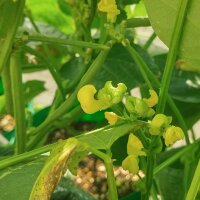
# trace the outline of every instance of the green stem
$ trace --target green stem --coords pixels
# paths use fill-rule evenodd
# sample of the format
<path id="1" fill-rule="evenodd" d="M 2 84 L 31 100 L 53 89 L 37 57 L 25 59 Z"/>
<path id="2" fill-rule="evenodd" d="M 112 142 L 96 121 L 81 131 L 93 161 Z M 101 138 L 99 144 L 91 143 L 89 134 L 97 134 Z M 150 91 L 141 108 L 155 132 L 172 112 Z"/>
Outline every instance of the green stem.
<path id="1" fill-rule="evenodd" d="M 195 173 L 193 177 L 193 179 L 187 194 L 186 199 L 187 200 L 195 200 L 200 187 L 200 159 L 197 166 L 197 167 L 195 171 Z"/>
<path id="2" fill-rule="evenodd" d="M 174 154 L 166 160 L 157 166 L 155 167 L 154 171 L 154 175 L 155 175 L 160 172 L 160 171 L 174 162 L 182 156 L 187 152 L 189 151 L 197 145 L 199 145 L 199 141 L 195 141 L 195 143 L 189 145 L 180 150 L 176 153 Z"/>
<path id="3" fill-rule="evenodd" d="M 158 193 L 157 193 L 155 185 L 155 181 L 154 181 L 151 188 L 151 196 L 153 200 L 159 200 L 157 196 Z"/>
<path id="4" fill-rule="evenodd" d="M 146 73 L 145 72 L 144 68 L 148 68 L 148 67 L 141 57 L 134 48 L 132 48 L 129 42 L 130 41 L 126 41 L 126 46 L 125 46 L 127 50 L 130 54 L 131 56 L 138 66 L 140 66 L 139 68 L 140 72 L 142 75 L 145 81 L 148 86 L 148 87 L 152 89 L 152 85 Z"/>
<path id="5" fill-rule="evenodd" d="M 13 101 L 14 115 L 16 122 L 16 126 L 15 130 L 16 134 L 16 154 L 19 154 L 25 152 L 26 148 L 26 134 L 25 115 L 25 110 L 24 97 L 22 81 L 22 74 L 20 62 L 19 52 L 17 51 L 16 51 L 11 54 L 10 69 L 11 79 L 12 93 Z"/>
<path id="6" fill-rule="evenodd" d="M 153 172 L 155 159 L 154 155 L 148 155 L 147 158 L 147 165 L 146 180 L 146 192 L 144 200 L 148 200 L 149 198 L 150 193 L 152 185 L 153 179 Z"/>
<path id="7" fill-rule="evenodd" d="M 0 161 L 0 170 L 11 166 L 16 164 L 24 162 L 30 159 L 33 159 L 33 157 L 40 155 L 43 153 L 45 153 L 51 150 L 56 144 L 50 144 L 52 145 L 47 145 L 43 147 L 39 148 L 36 149 L 28 152 L 22 153 L 24 154 L 15 155 L 11 157 L 4 159 Z"/>
<path id="8" fill-rule="evenodd" d="M 107 175 L 107 180 L 109 189 L 108 198 L 110 200 L 118 200 L 118 195 L 116 185 L 114 174 L 113 167 L 113 163 L 111 157 L 109 157 L 109 156 L 94 148 L 90 147 L 88 147 L 91 152 L 103 160 L 105 164 Z"/>
<path id="9" fill-rule="evenodd" d="M 76 97 L 78 92 L 80 88 L 86 84 L 88 84 L 101 68 L 109 52 L 108 50 L 106 51 L 101 51 L 100 53 L 91 65 L 80 81 L 80 82 L 73 93 L 71 95 L 65 102 L 50 115 L 47 118 L 43 123 L 34 130 L 31 134 L 35 134 L 38 133 L 37 136 L 37 138 L 30 142 L 30 146 L 33 147 L 33 143 L 34 145 L 36 140 L 37 141 L 39 136 L 43 137 L 43 129 L 44 131 L 47 127 L 51 126 L 52 122 L 53 122 L 58 119 L 68 111 L 74 106 L 74 103 L 77 97 Z"/>
<path id="10" fill-rule="evenodd" d="M 160 88 L 160 83 L 156 76 L 155 76 L 138 53 L 129 43 L 130 42 L 125 41 L 123 44 L 130 54 L 131 56 L 139 67 L 143 69 L 140 69 L 141 73 L 142 74 L 145 81 L 146 81 L 147 85 L 149 85 L 152 83 L 152 85 L 158 89 Z M 182 129 L 183 129 L 185 135 L 186 143 L 188 144 L 190 143 L 188 133 L 187 135 L 187 131 L 188 129 L 183 117 L 180 112 L 173 100 L 169 94 L 167 94 L 167 101 L 170 107 L 176 116 L 180 124 Z M 151 81 L 151 82 L 149 81 L 150 79 Z M 150 86 L 148 87 L 152 88 Z"/>
<path id="11" fill-rule="evenodd" d="M 9 57 L 9 56 L 11 52 L 14 39 L 18 26 L 23 15 L 23 10 L 25 2 L 25 0 L 22 0 L 18 1 L 5 1 L 1 8 L 0 27 L 1 27 L 0 34 L 0 74 L 8 61 Z"/>
<path id="12" fill-rule="evenodd" d="M 156 37 L 157 36 L 154 31 L 152 34 L 146 42 L 143 47 L 145 50 L 149 50 L 148 49 Z"/>
<path id="13" fill-rule="evenodd" d="M 28 39 L 28 41 L 37 41 L 37 42 L 39 41 L 49 43 L 60 45 L 70 45 L 74 46 L 90 48 L 102 50 L 109 50 L 109 47 L 106 45 L 93 43 L 91 42 L 80 41 L 67 39 L 53 38 L 42 36 L 29 36 Z"/>
<path id="14" fill-rule="evenodd" d="M 180 45 L 181 38 L 183 33 L 184 23 L 187 11 L 188 4 L 189 0 L 184 0 L 180 1 L 180 8 L 178 12 L 177 11 L 177 16 L 176 21 L 174 25 L 174 29 L 172 35 L 169 47 L 169 51 L 166 62 L 160 89 L 159 97 L 159 101 L 157 107 L 157 113 L 163 113 L 165 108 L 166 100 L 166 96 L 167 96 L 170 83 L 171 77 L 174 67 L 174 63 L 175 63 L 178 52 Z"/>
<path id="15" fill-rule="evenodd" d="M 48 58 L 47 58 L 41 54 L 37 51 L 27 46 L 23 46 L 23 49 L 28 52 L 36 56 L 42 60 L 47 66 L 50 72 L 58 87 L 61 93 L 63 98 L 65 97 L 64 89 L 62 85 L 62 80 L 59 74 L 59 73 L 55 67 L 53 67 L 53 66 L 48 60 Z"/>
<path id="16" fill-rule="evenodd" d="M 148 18 L 131 18 L 133 19 L 129 19 L 125 21 L 125 24 L 126 28 L 130 28 L 143 27 L 151 26 L 150 22 Z"/>
<path id="17" fill-rule="evenodd" d="M 30 73 L 35 72 L 38 71 L 36 72 L 41 71 L 47 69 L 47 66 L 44 64 L 24 64 L 23 66 L 22 64 L 22 69 L 23 73 Z"/>
<path id="18" fill-rule="evenodd" d="M 2 77 L 2 79 L 4 91 L 6 106 L 6 112 L 12 115 L 13 117 L 13 105 L 12 88 L 11 84 L 10 69 L 10 62 L 7 62 L 7 66 L 3 69 L 1 77 Z"/>

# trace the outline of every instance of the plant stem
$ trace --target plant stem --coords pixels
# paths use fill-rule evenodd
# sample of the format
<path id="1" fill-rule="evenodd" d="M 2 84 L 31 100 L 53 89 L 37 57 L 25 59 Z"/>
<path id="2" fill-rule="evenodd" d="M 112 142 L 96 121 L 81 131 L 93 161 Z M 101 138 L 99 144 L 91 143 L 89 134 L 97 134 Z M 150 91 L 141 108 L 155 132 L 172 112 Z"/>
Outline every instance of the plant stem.
<path id="1" fill-rule="evenodd" d="M 130 54 L 134 61 L 135 61 L 139 68 L 142 68 L 142 72 L 141 73 L 143 77 L 147 84 L 148 85 L 152 83 L 152 85 L 158 89 L 160 88 L 160 83 L 156 76 L 155 76 L 138 53 L 129 43 L 130 42 L 125 41 L 123 44 L 127 50 Z M 167 101 L 170 107 L 176 116 L 180 124 L 182 129 L 183 129 L 185 135 L 186 143 L 188 144 L 190 143 L 189 138 L 187 132 L 188 129 L 183 117 L 180 112 L 170 95 L 171 94 L 167 94 Z M 149 81 L 150 79 L 151 81 L 151 82 Z"/>
<path id="2" fill-rule="evenodd" d="M 143 27 L 151 26 L 150 22 L 148 18 L 131 18 L 133 19 L 129 19 L 125 21 L 125 24 L 126 28 L 130 28 Z"/>
<path id="3" fill-rule="evenodd" d="M 146 193 L 144 199 L 144 200 L 148 200 L 149 198 L 150 193 L 153 180 L 153 173 L 155 158 L 155 156 L 150 154 L 150 155 L 147 156 L 147 165 L 146 180 Z"/>
<path id="4" fill-rule="evenodd" d="M 106 45 L 93 43 L 91 42 L 80 41 L 67 39 L 53 38 L 43 36 L 39 36 L 39 35 L 37 36 L 30 36 L 28 37 L 28 41 L 37 41 L 37 42 L 39 41 L 49 43 L 60 45 L 70 45 L 74 46 L 90 48 L 102 50 L 109 50 L 109 47 Z"/>
<path id="5" fill-rule="evenodd" d="M 130 43 L 127 40 L 127 42 L 126 46 L 125 46 L 127 50 L 130 54 L 131 56 L 138 66 L 140 66 L 139 68 L 140 72 L 142 75 L 145 81 L 148 86 L 148 87 L 152 89 L 153 88 L 151 83 L 146 73 L 145 72 L 144 68 L 148 68 L 148 66 L 146 66 L 146 64 L 143 60 L 139 55 L 135 49 L 131 47 Z"/>
<path id="6" fill-rule="evenodd" d="M 0 74 L 8 61 L 9 57 L 9 56 L 11 52 L 14 39 L 18 26 L 23 15 L 23 10 L 25 2 L 25 0 L 22 0 L 18 1 L 5 1 L 1 8 L 0 27 L 1 27 L 0 34 Z"/>
<path id="7" fill-rule="evenodd" d="M 193 177 L 192 182 L 188 191 L 186 198 L 186 200 L 195 200 L 200 187 L 200 159 L 197 166 L 197 167 L 195 171 L 195 173 Z"/>
<path id="8" fill-rule="evenodd" d="M 7 65 L 3 70 L 1 75 L 3 84 L 5 98 L 6 106 L 6 112 L 12 115 L 13 117 L 13 104 L 12 89 L 11 85 L 10 68 L 10 61 L 8 61 L 6 65 Z"/>
<path id="9" fill-rule="evenodd" d="M 184 29 L 184 23 L 187 11 L 188 2 L 191 2 L 188 0 L 183 0 L 181 1 L 180 2 L 180 7 L 177 13 L 176 21 L 174 25 L 174 29 L 172 34 L 170 43 L 169 47 L 169 51 L 166 62 L 162 80 L 160 90 L 159 97 L 159 101 L 157 107 L 157 113 L 163 113 L 165 108 L 166 100 L 166 96 L 167 96 L 170 83 L 171 77 L 174 67 L 174 63 L 175 63 L 178 52 L 180 46 L 180 42 L 182 37 L 183 27 Z"/>
<path id="10" fill-rule="evenodd" d="M 43 153 L 45 153 L 51 150 L 56 144 L 50 144 L 52 145 L 47 145 L 43 147 L 35 149 L 31 151 L 23 153 L 24 154 L 15 155 L 11 157 L 4 159 L 0 161 L 0 169 L 3 169 L 19 163 L 24 162 L 30 159 L 33 159 L 33 157 L 37 156 Z"/>
<path id="11" fill-rule="evenodd" d="M 11 83 L 12 89 L 13 105 L 14 111 L 14 115 L 16 122 L 16 126 L 15 130 L 16 134 L 16 154 L 19 154 L 25 152 L 26 148 L 26 134 L 25 115 L 25 110 L 24 97 L 22 81 L 22 73 L 21 69 L 19 53 L 18 51 L 14 51 L 11 55 L 10 67 Z"/>
<path id="12" fill-rule="evenodd" d="M 39 137 L 43 138 L 43 129 L 44 131 L 47 127 L 51 126 L 52 122 L 53 122 L 58 119 L 68 111 L 74 106 L 74 103 L 77 97 L 76 96 L 80 88 L 86 84 L 88 84 L 101 68 L 109 52 L 108 50 L 106 51 L 101 51 L 100 53 L 91 65 L 80 81 L 78 85 L 74 91 L 68 99 L 66 99 L 66 101 L 50 115 L 47 118 L 43 123 L 34 130 L 31 134 L 35 134 L 38 133 L 36 138 L 31 141 L 29 145 L 32 147 L 33 147 L 36 142 L 37 140 L 38 142 Z"/>
<path id="13" fill-rule="evenodd" d="M 156 37 L 157 36 L 154 31 L 152 34 L 146 42 L 143 47 L 146 51 L 150 46 Z"/>
<path id="14" fill-rule="evenodd" d="M 199 141 L 200 143 L 199 139 L 197 142 L 197 139 L 194 143 L 187 146 L 182 149 L 178 152 L 174 154 L 169 158 L 154 168 L 154 175 L 155 175 L 163 169 L 168 166 L 174 162 L 182 156 L 187 152 L 189 151 L 197 145 L 199 145 Z"/>
<path id="15" fill-rule="evenodd" d="M 116 185 L 114 174 L 113 167 L 113 163 L 111 157 L 109 157 L 109 156 L 94 148 L 90 147 L 88 147 L 91 152 L 100 158 L 104 161 L 107 173 L 107 179 L 109 190 L 109 195 L 108 193 L 109 198 L 107 199 L 112 200 L 118 200 L 118 195 Z"/>

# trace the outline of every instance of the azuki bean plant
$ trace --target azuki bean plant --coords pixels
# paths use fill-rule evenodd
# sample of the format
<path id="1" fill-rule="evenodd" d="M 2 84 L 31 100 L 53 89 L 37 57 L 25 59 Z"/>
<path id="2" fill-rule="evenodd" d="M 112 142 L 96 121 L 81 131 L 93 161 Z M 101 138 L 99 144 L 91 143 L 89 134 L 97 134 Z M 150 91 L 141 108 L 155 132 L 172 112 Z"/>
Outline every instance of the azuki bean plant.
<path id="1" fill-rule="evenodd" d="M 139 177 L 137 187 L 142 200 L 153 199 L 185 199 L 189 200 L 198 199 L 200 181 L 199 142 L 194 133 L 193 126 L 199 119 L 200 113 L 200 33 L 199 12 L 200 2 L 193 0 L 143 0 L 48 0 L 42 1 L 30 0 L 0 0 L 0 69 L 3 91 L 0 97 L 1 105 L 1 136 L 4 140 L 14 123 L 14 141 L 0 146 L 0 199 L 4 200 L 13 199 L 45 200 L 50 199 L 54 190 L 67 170 L 76 175 L 77 164 L 86 156 L 91 153 L 103 160 L 107 174 L 108 190 L 106 194 L 108 200 L 118 200 L 118 194 L 112 165 L 119 165 L 133 174 Z M 32 98 L 44 90 L 43 82 L 35 80 L 28 82 L 21 81 L 24 73 L 40 72 L 48 69 L 57 86 L 52 103 L 38 123 L 34 122 L 40 117 L 30 107 Z M 73 137 L 46 145 L 47 137 L 55 130 L 62 127 L 69 128 L 73 122 L 82 116 L 89 116 L 91 120 L 96 113 L 104 113 L 103 125 L 85 133 L 75 133 Z M 161 53 L 158 49 L 153 55 L 150 50 L 156 37 L 160 38 L 168 48 L 168 53 Z M 137 31 L 139 27 L 152 27 L 153 33 L 144 43 L 139 42 L 140 33 L 149 29 L 141 29 Z M 141 98 L 134 96 L 130 91 L 134 88 L 140 89 Z M 183 141 L 182 147 L 174 149 L 172 145 L 179 140 Z M 143 171 L 144 177 L 140 177 L 139 171 Z M 122 143 L 122 138 L 126 138 L 126 144 Z M 9 120 L 5 121 L 5 116 L 10 116 Z"/>

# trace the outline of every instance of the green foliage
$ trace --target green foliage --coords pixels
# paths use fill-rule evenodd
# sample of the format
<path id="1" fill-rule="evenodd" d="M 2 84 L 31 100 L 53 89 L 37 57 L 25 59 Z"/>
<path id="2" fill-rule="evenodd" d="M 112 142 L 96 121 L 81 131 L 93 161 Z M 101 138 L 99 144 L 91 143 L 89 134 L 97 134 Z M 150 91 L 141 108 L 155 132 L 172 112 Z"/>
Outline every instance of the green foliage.
<path id="1" fill-rule="evenodd" d="M 58 5 L 56 1 L 54 0 L 47 0 L 43 1 L 35 0 L 28 0 L 27 3 L 27 7 L 32 10 L 31 11 L 34 19 L 41 22 L 46 23 L 53 26 L 57 27 L 60 31 L 62 31 L 66 33 L 72 33 L 74 29 L 72 28 L 73 26 L 73 21 L 70 15 L 67 16 L 60 10 Z"/>
<path id="2" fill-rule="evenodd" d="M 200 45 L 199 36 L 199 29 L 200 27 L 198 19 L 199 19 L 199 13 L 198 11 L 199 3 L 200 2 L 196 1 L 191 3 L 189 7 L 189 11 L 185 23 L 184 30 L 184 34 L 182 34 L 180 49 L 179 54 L 179 63 L 176 64 L 182 68 L 188 70 L 186 71 L 191 71 L 200 72 L 200 61 L 198 56 L 200 51 Z M 182 2 L 181 1 L 167 0 L 162 1 L 158 0 L 151 2 L 147 0 L 144 0 L 145 5 L 153 28 L 162 41 L 168 46 L 173 35 L 172 35 L 175 24 L 176 16 L 178 15 L 178 11 L 179 7 Z"/>
<path id="3" fill-rule="evenodd" d="M 115 44 L 109 53 L 102 67 L 102 70 L 93 79 L 92 83 L 98 88 L 100 88 L 104 86 L 105 82 L 111 80 L 115 84 L 122 82 L 127 86 L 128 90 L 129 90 L 143 83 L 143 80 L 136 64 L 132 59 L 130 55 L 128 54 L 123 46 L 119 44 Z M 61 68 L 61 73 L 63 77 L 71 82 L 74 79 L 75 73 L 77 77 L 78 76 L 82 73 L 83 68 L 85 68 L 84 60 L 80 58 L 74 58 L 67 63 L 63 65 L 62 70 Z M 154 72 L 159 73 L 159 69 L 157 65 L 153 62 L 152 58 L 148 55 L 146 51 L 141 48 L 140 46 L 134 45 L 139 53 L 149 66 Z"/>
<path id="4" fill-rule="evenodd" d="M 32 200 L 37 199 L 45 200 L 62 198 L 89 199 L 94 199 L 74 185 L 71 180 L 61 179 L 67 169 L 74 175 L 79 162 L 89 153 L 93 153 L 104 162 L 107 173 L 108 191 L 106 191 L 108 200 L 117 200 L 118 196 L 113 169 L 113 160 L 116 165 L 122 165 L 127 169 L 136 174 L 142 169 L 146 177 L 141 179 L 137 187 L 141 194 L 141 199 L 146 200 L 159 194 L 164 199 L 184 199 L 187 195 L 193 200 L 197 197 L 199 184 L 197 183 L 199 166 L 199 141 L 193 136 L 193 140 L 189 141 L 188 132 L 200 118 L 200 86 L 199 82 L 200 62 L 199 57 L 200 49 L 198 0 L 193 2 L 188 0 L 178 1 L 157 0 L 151 1 L 127 0 L 106 1 L 107 7 L 100 13 L 99 4 L 103 5 L 102 0 L 33 0 L 21 1 L 1 0 L 0 5 L 1 14 L 0 23 L 0 67 L 1 77 L 4 85 L 0 92 L 0 131 L 7 125 L 4 116 L 8 114 L 15 117 L 16 126 L 12 134 L 15 144 L 7 144 L 0 146 L 0 199 Z M 51 96 L 53 100 L 50 106 L 33 111 L 33 115 L 25 111 L 34 97 L 46 90 L 43 81 L 34 80 L 22 82 L 23 73 L 38 72 L 45 69 L 49 71 L 57 85 L 57 91 Z M 158 51 L 156 56 L 152 56 L 146 49 L 152 44 L 154 37 L 149 38 L 144 46 L 140 44 L 140 35 L 135 31 L 135 27 L 150 26 L 148 18 L 140 18 L 148 15 L 156 35 L 169 47 L 169 53 L 162 54 Z M 101 100 L 94 112 L 107 108 L 106 113 L 100 112 L 90 115 L 82 114 L 82 99 L 90 110 L 96 102 Z M 173 143 L 177 140 L 182 139 L 185 134 L 186 146 L 176 150 L 165 146 Z M 55 131 L 61 127 L 67 130 L 62 136 L 59 132 L 59 138 L 65 139 L 54 144 L 46 145 L 50 141 L 58 140 Z M 133 96 L 130 91 L 135 88 L 141 91 L 141 98 Z M 6 142 L 6 134 L 2 134 L 0 140 Z M 114 18 L 118 13 L 117 9 L 121 10 L 115 22 Z M 132 139 L 126 141 L 129 133 Z M 82 90 L 88 87 L 93 90 Z M 92 92 L 92 100 L 88 96 Z M 133 198 L 130 194 L 127 199 Z M 48 152 L 47 156 L 41 155 Z M 184 28 L 182 32 L 182 20 Z M 109 126 L 104 118 L 108 120 Z M 106 20 L 106 17 L 113 20 Z"/>
<path id="5" fill-rule="evenodd" d="M 106 149 L 104 150 L 110 149 L 113 143 L 119 138 L 124 135 L 129 131 L 135 126 L 137 127 L 137 123 L 130 124 L 128 123 L 123 123 L 116 126 L 103 128 L 95 130 L 79 136 L 76 138 L 82 142 L 84 142 L 93 147 L 97 149 Z"/>
<path id="6" fill-rule="evenodd" d="M 24 84 L 25 102 L 27 103 L 29 102 L 35 97 L 46 90 L 44 86 L 44 82 L 43 81 L 31 80 L 33 81 L 28 81 Z"/>
<path id="7" fill-rule="evenodd" d="M 18 165 L 13 166 L 9 168 L 6 168 L 0 172 L 0 187 L 1 199 L 4 200 L 10 199 L 14 199 L 18 198 L 20 193 L 20 199 L 22 200 L 26 200 L 28 199 L 32 189 L 34 182 L 42 169 L 44 164 L 45 157 L 43 158 L 39 158 L 33 161 L 25 163 L 21 163 Z"/>
<path id="8" fill-rule="evenodd" d="M 180 71 L 180 70 L 176 68 L 173 73 L 171 78 L 172 80 L 171 81 L 169 90 L 173 97 L 175 99 L 182 102 L 195 103 L 199 103 L 200 101 L 200 94 L 199 89 L 200 91 L 200 85 L 198 81 L 200 79 L 200 75 L 199 74 L 194 72 L 190 72 Z M 161 71 L 163 71 L 164 65 L 166 60 L 167 54 L 162 54 L 154 57 L 154 59 L 156 63 L 160 68 Z"/>

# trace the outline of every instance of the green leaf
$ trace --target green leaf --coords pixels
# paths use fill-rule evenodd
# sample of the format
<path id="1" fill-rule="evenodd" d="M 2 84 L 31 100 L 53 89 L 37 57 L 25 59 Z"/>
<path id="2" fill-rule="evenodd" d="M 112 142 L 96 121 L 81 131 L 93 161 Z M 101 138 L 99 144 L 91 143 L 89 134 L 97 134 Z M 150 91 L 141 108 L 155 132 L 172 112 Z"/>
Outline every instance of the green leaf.
<path id="1" fill-rule="evenodd" d="M 77 139 L 82 142 L 86 143 L 94 148 L 99 149 L 109 149 L 116 140 L 121 137 L 127 133 L 131 130 L 138 127 L 138 123 L 134 122 L 132 123 L 127 123 L 117 124 L 114 126 L 110 126 L 102 128 L 89 132 L 85 134 L 80 134 L 82 135 L 77 136 Z"/>
<path id="2" fill-rule="evenodd" d="M 0 199 L 3 200 L 26 200 L 28 199 L 31 192 L 32 187 L 44 164 L 44 163 L 46 156 L 39 159 L 26 163 L 20 163 L 19 165 L 15 165 L 11 167 L 7 168 L 4 169 L 0 171 Z"/>
<path id="3" fill-rule="evenodd" d="M 46 88 L 44 86 L 45 82 L 43 81 L 36 80 L 32 80 L 30 81 L 26 81 L 28 82 L 24 83 L 24 88 L 25 102 L 27 103 L 33 99 L 35 97 L 46 90 Z"/>
<path id="4" fill-rule="evenodd" d="M 114 84 L 116 84 L 120 82 L 123 82 L 127 86 L 129 90 L 135 87 L 141 85 L 139 84 L 144 83 L 144 81 L 137 66 L 129 54 L 123 46 L 119 44 L 116 44 L 112 49 L 109 54 L 105 62 L 101 71 L 94 79 L 94 84 L 99 88 L 103 87 L 104 83 L 107 81 L 112 80 Z M 151 69 L 156 75 L 159 71 L 159 70 L 149 55 L 140 47 L 136 45 L 134 45 L 135 48 Z"/>
<path id="5" fill-rule="evenodd" d="M 71 16 L 72 14 L 71 8 L 70 7 L 66 0 L 57 0 L 57 2 L 59 6 L 60 9 L 64 14 L 69 15 Z"/>
<path id="6" fill-rule="evenodd" d="M 26 3 L 28 8 L 30 8 L 32 12 L 33 16 L 34 19 L 41 22 L 46 23 L 53 26 L 58 28 L 59 30 L 64 32 L 67 33 L 72 33 L 74 28 L 73 23 L 73 21 L 71 17 L 67 16 L 60 10 L 58 5 L 56 1 L 54 0 L 42 0 L 44 1 L 36 0 L 28 0 Z"/>
<path id="7" fill-rule="evenodd" d="M 170 200 L 168 199 L 175 200 L 180 200 L 184 199 L 183 196 L 183 192 L 179 192 L 182 191 L 183 191 L 183 179 L 184 181 L 183 173 L 183 169 L 178 169 L 170 167 L 167 167 L 161 171 L 157 176 L 157 181 L 159 185 L 159 189 L 161 193 L 161 196 L 163 200 Z"/>
<path id="8" fill-rule="evenodd" d="M 46 200 L 50 199 L 52 193 L 55 188 L 63 175 L 67 169 L 66 164 L 68 168 L 72 162 L 74 168 L 74 163 L 78 164 L 77 160 L 81 159 L 83 154 L 80 152 L 84 151 L 86 151 L 86 147 L 82 144 L 81 144 L 74 138 L 70 138 L 69 140 L 63 141 L 58 142 L 56 146 L 51 152 L 51 153 L 44 166 L 33 187 L 29 200 L 33 200 L 37 199 Z M 75 161 L 72 159 L 75 158 Z M 81 148 L 84 146 L 85 148 Z"/>
<path id="9" fill-rule="evenodd" d="M 88 193 L 79 186 L 72 181 L 69 177 L 63 177 L 60 182 L 59 184 L 53 193 L 51 197 L 51 200 L 70 200 L 95 200 L 95 198 L 89 193 Z"/>
<path id="10" fill-rule="evenodd" d="M 200 1 L 189 1 L 189 7 L 187 15 L 185 22 L 184 31 L 181 42 L 179 56 L 179 66 L 189 71 L 193 71 L 200 72 L 200 56 L 199 58 L 200 50 L 200 25 L 199 21 L 200 15 L 199 9 L 200 5 Z M 175 0 L 153 0 L 155 1 L 144 0 L 148 15 L 150 19 L 152 26 L 156 33 L 163 42 L 168 46 L 170 42 L 172 35 L 175 22 L 181 0 L 173 1 Z"/>
<path id="11" fill-rule="evenodd" d="M 97 74 L 93 80 L 93 84 L 98 88 L 102 88 L 104 85 L 106 81 L 110 81 L 111 79 L 114 84 L 122 83 L 126 84 L 126 85 L 129 91 L 130 90 L 135 87 L 141 85 L 139 84 L 144 83 L 143 79 L 140 74 L 140 72 L 137 66 L 132 59 L 123 46 L 119 44 L 115 44 L 108 55 L 106 60 L 102 67 L 101 71 Z M 83 59 L 79 58 L 74 58 L 74 59 L 70 61 L 64 65 L 63 66 L 60 74 L 62 74 L 63 78 L 73 81 L 74 77 L 78 76 L 81 72 L 82 68 L 86 66 L 83 62 Z M 151 69 L 155 74 L 159 74 L 159 70 L 150 56 L 140 47 L 136 45 L 135 46 L 135 47 L 139 53 L 146 62 Z"/>
<path id="12" fill-rule="evenodd" d="M 182 102 L 195 103 L 200 103 L 200 75 L 194 72 L 189 72 L 181 71 L 177 69 L 175 69 L 172 75 L 172 77 L 169 90 L 173 98 Z M 163 72 L 167 54 L 162 54 L 154 57 L 155 62 L 160 68 Z"/>

